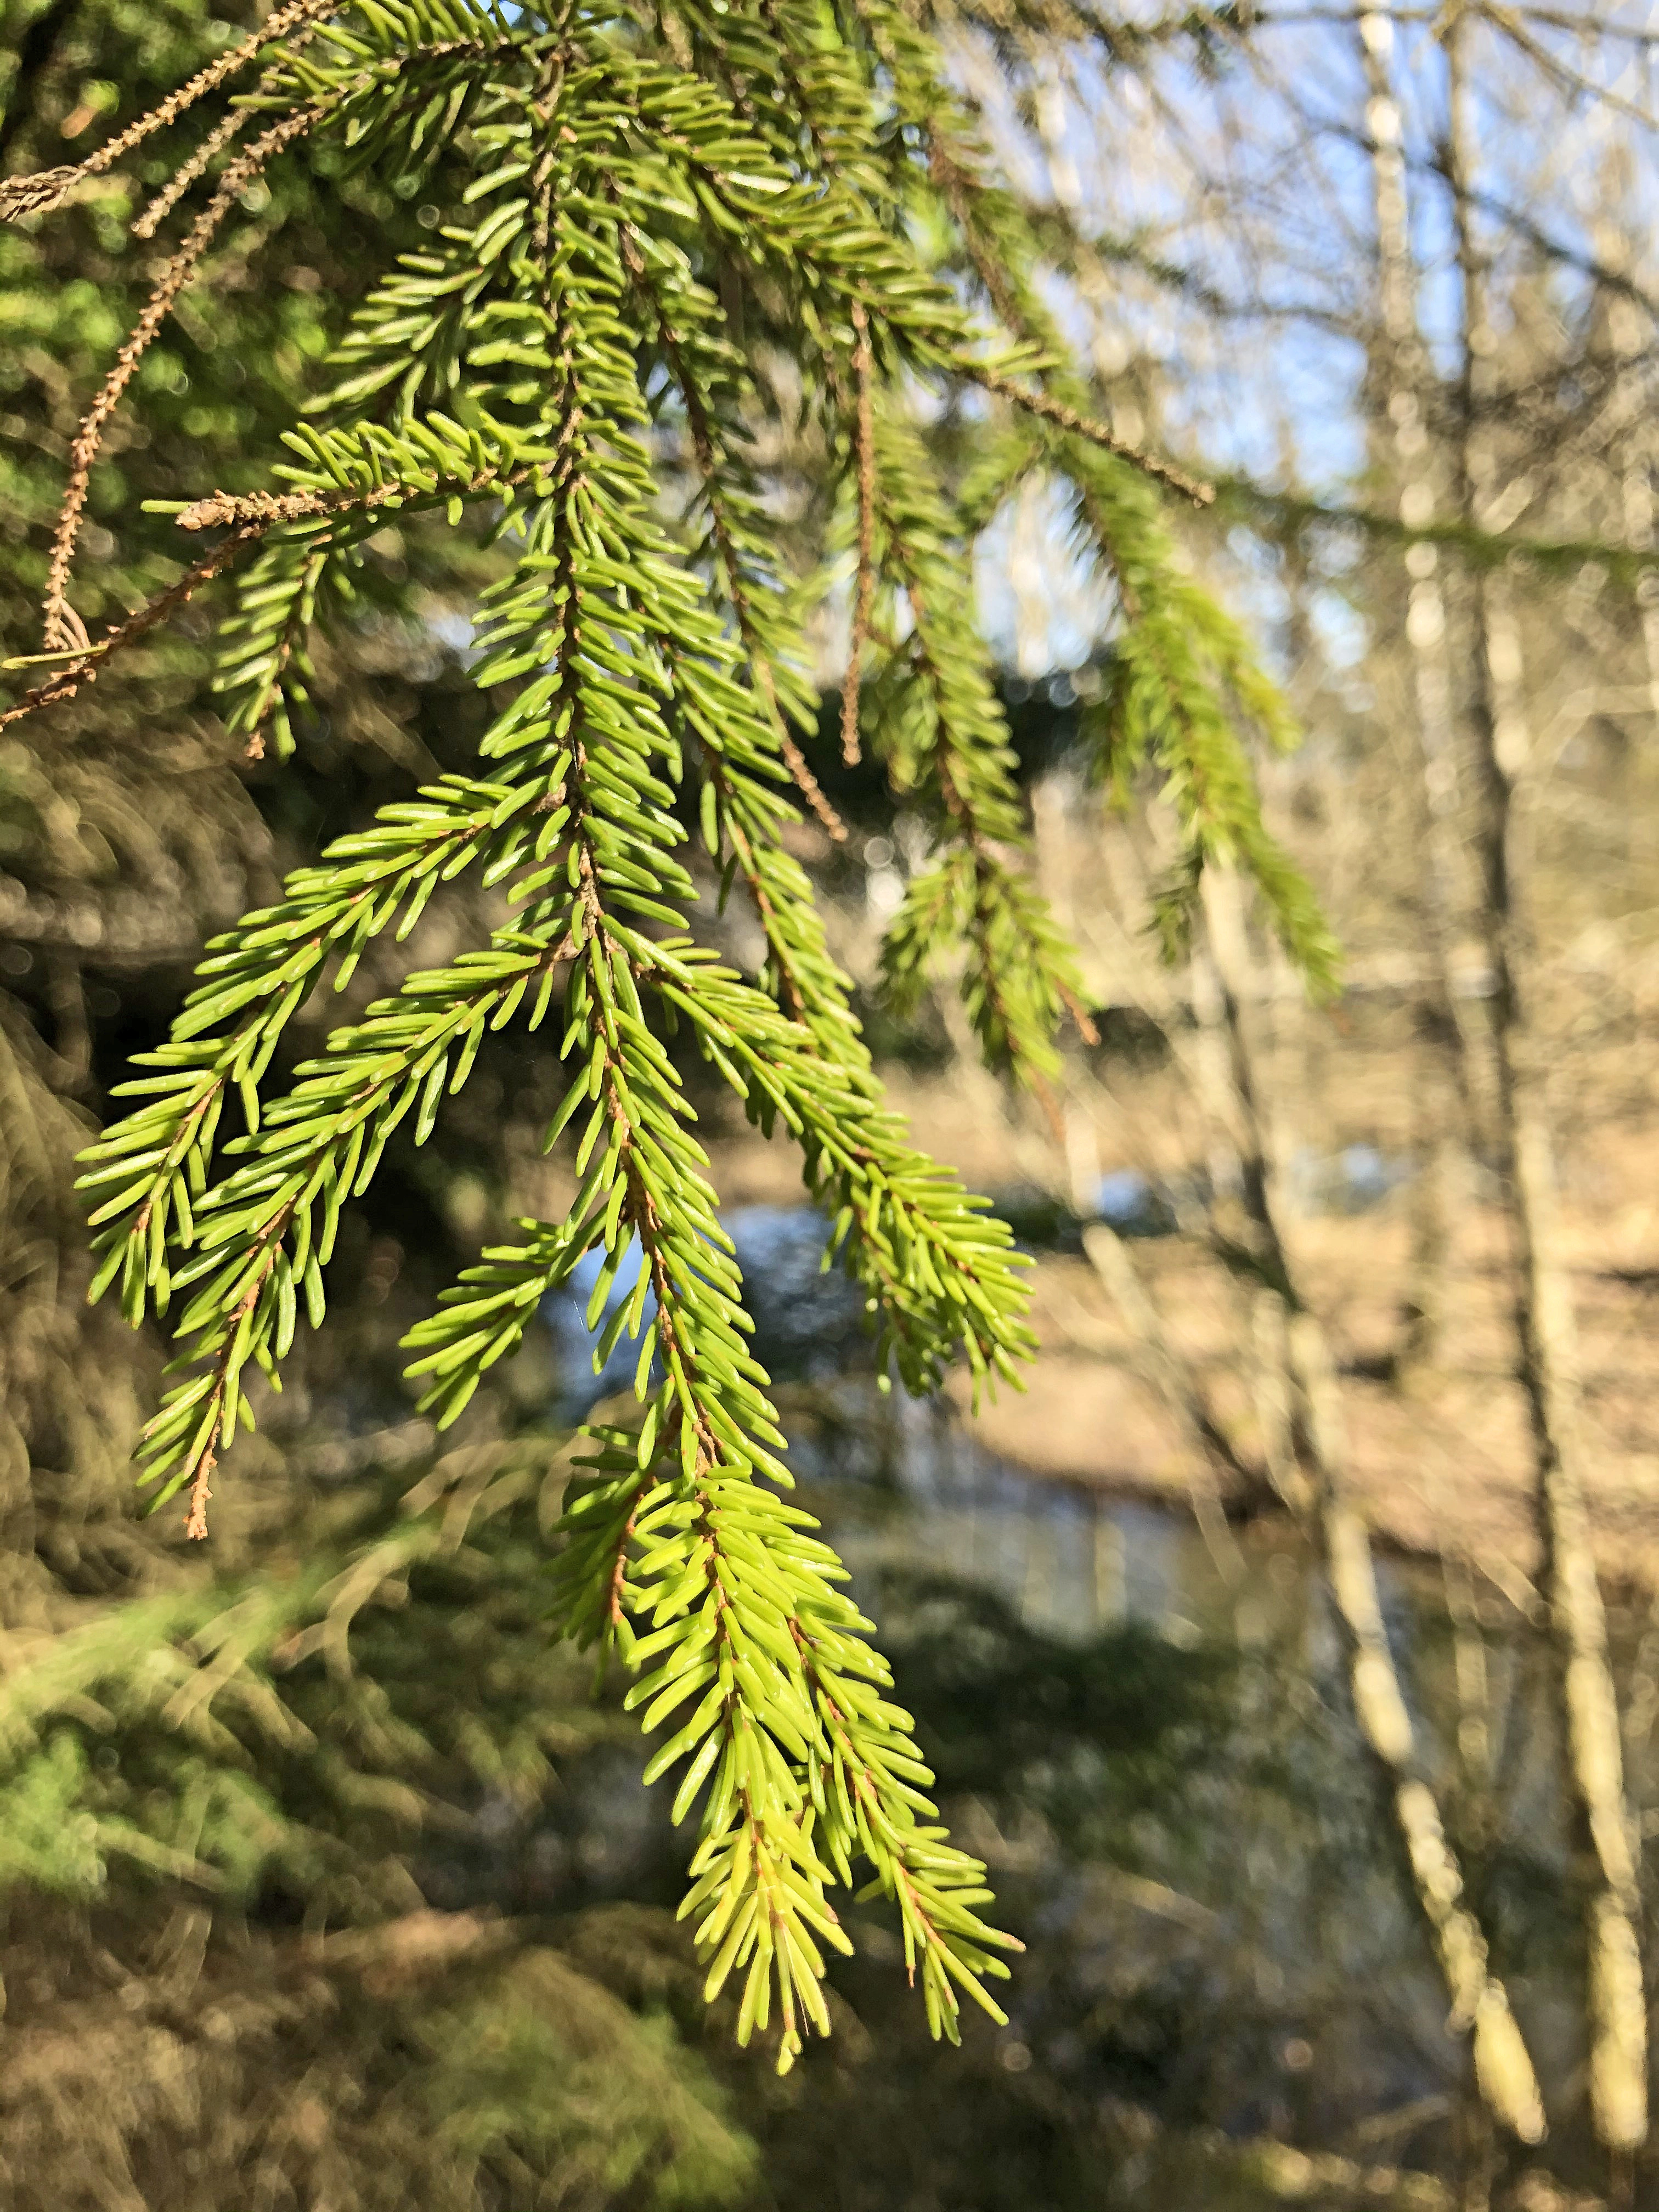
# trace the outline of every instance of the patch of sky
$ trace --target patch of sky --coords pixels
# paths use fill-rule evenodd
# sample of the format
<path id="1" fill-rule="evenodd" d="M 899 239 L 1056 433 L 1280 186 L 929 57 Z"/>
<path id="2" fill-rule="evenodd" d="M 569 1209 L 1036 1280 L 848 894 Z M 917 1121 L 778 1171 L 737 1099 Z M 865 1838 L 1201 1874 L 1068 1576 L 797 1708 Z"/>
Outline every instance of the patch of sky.
<path id="1" fill-rule="evenodd" d="M 433 635 L 466 667 L 478 658 L 478 649 L 475 642 L 477 632 L 473 619 L 461 610 L 444 610 L 428 617 L 427 626 Z"/>
<path id="2" fill-rule="evenodd" d="M 1050 477 L 1028 477 L 1015 497 L 1006 503 L 975 547 L 975 590 L 981 622 L 998 661 L 1028 680 L 1053 670 L 1075 668 L 1085 660 L 1108 629 L 1116 599 L 1109 581 L 1081 551 L 1073 524 L 1073 503 L 1065 488 Z"/>

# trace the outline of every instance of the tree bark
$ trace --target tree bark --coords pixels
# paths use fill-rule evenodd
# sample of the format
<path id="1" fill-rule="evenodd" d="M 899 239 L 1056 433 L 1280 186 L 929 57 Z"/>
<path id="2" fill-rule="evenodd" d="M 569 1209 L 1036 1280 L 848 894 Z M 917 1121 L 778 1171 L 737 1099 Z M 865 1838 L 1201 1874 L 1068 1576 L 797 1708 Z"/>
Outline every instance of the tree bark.
<path id="1" fill-rule="evenodd" d="M 1217 1567 L 1225 1582 L 1236 1581 L 1241 1562 L 1214 1478 L 1222 1474 L 1245 1496 L 1259 1490 L 1258 1481 L 1210 1410 L 1190 1364 L 1170 1342 L 1159 1314 L 1122 1241 L 1109 1224 L 1096 1221 L 1082 1231 L 1085 1255 L 1114 1301 L 1133 1340 L 1134 1370 L 1164 1404 L 1190 1450 L 1209 1473 L 1195 1478 L 1188 1487 L 1194 1517 Z"/>
<path id="2" fill-rule="evenodd" d="M 1274 1181 L 1243 1013 L 1249 955 L 1237 879 L 1210 873 L 1205 878 L 1206 932 L 1216 977 L 1232 1097 L 1213 1102 L 1222 1126 L 1241 1132 L 1244 1147 L 1238 1181 L 1243 1222 L 1228 1238 L 1283 1306 L 1287 1374 L 1293 1396 L 1296 1457 L 1307 1487 L 1304 1521 L 1322 1553 L 1346 1647 L 1350 1686 L 1361 1734 L 1380 1771 L 1451 2005 L 1452 2023 L 1473 2034 L 1474 2070 L 1481 2097 L 1495 2118 L 1526 2142 L 1540 2141 L 1546 2125 L 1536 2076 L 1503 1984 L 1492 1970 L 1484 1932 L 1465 1899 L 1462 1871 L 1425 1772 L 1385 1628 L 1368 1531 L 1349 1494 L 1340 1393 L 1324 1329 L 1302 1296 L 1278 1218 Z"/>
<path id="3" fill-rule="evenodd" d="M 1447 1109 L 1459 1104 L 1466 1127 L 1475 1129 L 1474 1036 L 1454 983 L 1453 953 L 1464 897 L 1458 858 L 1462 800 L 1447 642 L 1447 611 L 1437 546 L 1419 539 L 1407 546 L 1408 605 L 1405 628 L 1416 734 L 1423 769 L 1417 828 L 1423 858 L 1419 901 L 1431 970 L 1416 1018 L 1417 1090 L 1435 1119 L 1415 1137 L 1411 1272 L 1395 1360 L 1401 1369 L 1433 1361 L 1442 1345 L 1457 1182 L 1455 1154 L 1464 1149 L 1449 1133 Z M 1423 408 L 1429 368 L 1418 324 L 1416 265 L 1411 241 L 1401 110 L 1393 87 L 1394 25 L 1386 13 L 1369 9 L 1358 21 L 1366 80 L 1382 331 L 1377 351 L 1401 521 L 1410 530 L 1431 522 L 1437 503 L 1433 452 Z"/>
<path id="4" fill-rule="evenodd" d="M 1534 1503 L 1556 1650 L 1569 1781 L 1592 1869 L 1587 1904 L 1591 2114 L 1600 2139 L 1615 2154 L 1632 2152 L 1647 2138 L 1647 2028 L 1639 1942 L 1638 1861 L 1624 1791 L 1621 1734 L 1583 1483 L 1581 1403 L 1574 1297 L 1559 1249 L 1543 1051 L 1528 1018 L 1523 891 L 1526 871 L 1512 779 L 1526 751 L 1518 640 L 1498 586 L 1482 574 L 1472 581 L 1480 648 L 1474 657 L 1471 725 L 1479 781 L 1474 811 L 1481 897 L 1479 919 L 1493 986 L 1490 1004 L 1500 1150 L 1514 1251 L 1514 1318 L 1520 1379 L 1527 1395 L 1534 1452 Z M 1473 135 L 1456 22 L 1444 34 L 1451 105 L 1447 158 L 1463 289 L 1462 432 L 1459 443 L 1460 506 L 1464 520 L 1477 523 L 1494 468 L 1480 423 L 1492 343 L 1483 267 L 1468 216 Z"/>

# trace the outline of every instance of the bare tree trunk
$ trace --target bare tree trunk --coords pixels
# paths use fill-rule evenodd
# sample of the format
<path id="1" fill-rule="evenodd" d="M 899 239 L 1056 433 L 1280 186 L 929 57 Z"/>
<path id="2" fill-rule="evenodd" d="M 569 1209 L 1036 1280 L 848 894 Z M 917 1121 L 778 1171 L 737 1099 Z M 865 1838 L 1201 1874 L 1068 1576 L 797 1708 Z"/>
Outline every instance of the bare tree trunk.
<path id="1" fill-rule="evenodd" d="M 1421 906 L 1431 977 L 1417 1012 L 1415 1044 L 1419 1097 L 1434 1102 L 1415 1135 L 1412 1261 L 1395 1363 L 1402 1368 L 1432 1361 L 1440 1347 L 1451 1249 L 1458 1150 L 1447 1111 L 1455 1102 L 1469 1107 L 1471 1051 L 1466 1012 L 1454 989 L 1452 953 L 1461 905 L 1458 860 L 1461 793 L 1447 640 L 1447 617 L 1437 547 L 1419 539 L 1406 550 L 1409 592 L 1406 627 L 1417 739 L 1424 769 L 1417 828 L 1422 855 Z M 1432 520 L 1436 503 L 1433 457 L 1422 404 L 1429 368 L 1419 328 L 1400 107 L 1393 88 L 1394 25 L 1386 12 L 1368 9 L 1358 21 L 1366 76 L 1382 323 L 1382 405 L 1390 426 L 1400 520 L 1410 529 L 1421 529 Z"/>
<path id="2" fill-rule="evenodd" d="M 1639 1942 L 1638 1858 L 1624 1790 L 1620 1729 L 1583 1485 L 1576 1313 L 1556 1231 L 1555 1178 L 1540 1042 L 1530 1030 L 1522 983 L 1527 963 L 1522 896 L 1526 878 L 1511 776 L 1525 753 L 1519 639 L 1500 592 L 1483 575 L 1473 584 L 1480 650 L 1475 654 L 1472 722 L 1480 783 L 1475 808 L 1484 947 L 1495 985 L 1490 1001 L 1500 1145 L 1515 1255 L 1515 1318 L 1520 1377 L 1528 1396 L 1534 1449 L 1534 1499 L 1557 1653 L 1569 1777 L 1594 1869 L 1587 1910 L 1591 2109 L 1598 2136 L 1614 2154 L 1628 2154 L 1647 2137 L 1647 2029 Z M 1447 155 L 1464 293 L 1463 434 L 1460 441 L 1460 502 L 1465 520 L 1477 521 L 1493 469 L 1478 424 L 1485 367 L 1492 345 L 1483 270 L 1468 218 L 1471 135 L 1457 23 L 1445 33 L 1452 119 Z"/>
<path id="3" fill-rule="evenodd" d="M 1453 1629 L 1455 1677 L 1459 1711 L 1458 1753 L 1466 1789 L 1483 1807 L 1489 1800 L 1493 1776 L 1491 1715 L 1491 1692 L 1486 1643 L 1468 1556 L 1460 1552 L 1442 1553 L 1442 1576 L 1449 1619 Z"/>
<path id="4" fill-rule="evenodd" d="M 1199 1032 L 1188 1043 L 1179 1036 L 1175 1008 L 1139 975 L 1125 980 L 1168 1034 L 1178 1065 L 1198 1099 L 1207 1127 L 1223 1251 L 1254 1280 L 1254 1334 L 1261 1376 L 1262 1438 L 1273 1482 L 1322 1556 L 1344 1635 L 1357 1718 L 1382 1777 L 1415 1892 L 1427 1921 L 1456 2025 L 1472 2033 L 1479 2090 L 1495 2118 L 1527 2142 L 1540 2139 L 1545 2122 L 1535 2074 L 1501 1981 L 1492 1973 L 1483 1931 L 1463 1899 L 1462 1877 L 1417 1752 L 1413 1727 L 1385 1632 L 1367 1530 L 1347 1498 L 1340 1396 L 1323 1333 L 1299 1294 L 1275 1209 L 1275 1177 L 1243 1006 L 1252 995 L 1238 883 L 1212 873 L 1205 880 L 1210 956 L 1194 958 L 1191 997 Z M 1144 1343 L 1164 1346 L 1158 1318 L 1121 1249 L 1091 1237 L 1090 1256 Z M 1177 1355 L 1166 1366 L 1152 1355 L 1148 1375 L 1182 1420 L 1202 1424 L 1195 1382 Z M 1119 849 L 1115 856 L 1144 892 L 1137 857 Z"/>
<path id="5" fill-rule="evenodd" d="M 1652 487 L 1654 443 L 1650 416 L 1645 410 L 1630 441 L 1632 458 L 1625 472 L 1623 488 L 1624 523 L 1626 542 L 1633 551 L 1651 552 L 1656 547 L 1655 502 Z M 1639 579 L 1637 588 L 1643 636 L 1644 668 L 1650 714 L 1659 721 L 1659 576 L 1649 571 Z"/>
<path id="6" fill-rule="evenodd" d="M 1454 1240 L 1451 1227 L 1459 1204 L 1466 1151 L 1455 1133 L 1462 1120 L 1461 1088 L 1454 1079 L 1458 1048 L 1455 1040 L 1447 1038 L 1440 1011 L 1431 1000 L 1419 1005 L 1413 1040 L 1413 1178 L 1409 1192 L 1411 1243 L 1407 1280 L 1399 1314 L 1400 1335 L 1392 1357 L 1395 1376 L 1408 1375 L 1435 1364 L 1445 1341 Z"/>
<path id="7" fill-rule="evenodd" d="M 1297 1455 L 1307 1486 L 1306 1522 L 1322 1552 L 1347 1649 L 1349 1677 L 1358 1725 L 1383 1778 L 1458 2027 L 1473 2031 L 1474 2067 L 1480 2093 L 1493 2117 L 1527 2142 L 1540 2139 L 1546 2124 L 1536 2077 L 1502 1982 L 1492 1971 L 1484 1933 L 1465 1900 L 1462 1873 L 1423 1766 L 1383 1620 L 1368 1530 L 1347 1493 L 1346 1442 L 1339 1386 L 1324 1330 L 1300 1293 L 1277 1216 L 1273 1175 L 1244 1016 L 1249 956 L 1237 880 L 1209 873 L 1206 878 L 1206 915 L 1224 1033 L 1224 1062 L 1231 1096 L 1213 1102 L 1223 1127 L 1238 1131 L 1243 1141 L 1238 1187 L 1243 1218 L 1234 1241 L 1283 1307 L 1287 1370 L 1296 1405 Z"/>
<path id="8" fill-rule="evenodd" d="M 1107 1224 L 1098 1221 L 1084 1229 L 1085 1253 L 1114 1301 L 1134 1341 L 1134 1370 L 1165 1407 L 1190 1449 L 1207 1472 L 1188 1485 L 1194 1516 L 1223 1580 L 1235 1583 L 1242 1564 L 1217 1487 L 1215 1474 L 1223 1474 L 1246 1497 L 1260 1490 L 1258 1479 L 1211 1412 L 1188 1361 L 1170 1344 L 1159 1314 L 1121 1239 Z"/>
<path id="9" fill-rule="evenodd" d="M 1051 772 L 1036 781 L 1030 797 L 1037 870 L 1056 921 L 1069 936 L 1075 936 L 1076 921 L 1069 825 L 1069 778 Z M 1097 1203 L 1101 1176 L 1098 1133 L 1094 1115 L 1075 1085 L 1067 1085 L 1060 1106 L 1066 1169 L 1066 1191 L 1074 1213 L 1085 1219 L 1091 1218 Z"/>
<path id="10" fill-rule="evenodd" d="M 1464 1899 L 1462 1875 L 1426 1777 L 1385 1630 L 1367 1529 L 1347 1496 L 1340 1393 L 1322 1329 L 1300 1295 L 1278 1220 L 1273 1157 L 1243 1005 L 1253 997 L 1237 880 L 1210 873 L 1205 878 L 1210 958 L 1195 957 L 1192 985 L 1197 1036 L 1182 1041 L 1167 994 L 1135 990 L 1167 1032 L 1178 1065 L 1198 1099 L 1208 1132 L 1220 1244 L 1225 1256 L 1253 1279 L 1255 1347 L 1264 1373 L 1263 1434 L 1273 1481 L 1322 1556 L 1342 1628 L 1356 1715 L 1386 1790 L 1413 1887 L 1425 1917 L 1457 2028 L 1472 2033 L 1474 2072 L 1480 2094 L 1494 2118 L 1526 2142 L 1540 2141 L 1546 2125 L 1536 2076 L 1501 1980 L 1492 1972 L 1483 1931 Z M 1088 1254 L 1144 1348 L 1146 1376 L 1191 1435 L 1207 1443 L 1203 1401 L 1189 1368 L 1168 1345 L 1158 1316 L 1121 1245 L 1091 1231 Z M 1138 877 L 1139 859 L 1120 850 L 1115 858 Z"/>
<path id="11" fill-rule="evenodd" d="M 1640 365 L 1645 338 L 1644 313 L 1634 299 L 1616 295 L 1607 303 L 1608 333 L 1620 370 L 1610 428 L 1621 452 L 1621 525 L 1626 543 L 1633 552 L 1651 552 L 1656 544 L 1653 475 L 1656 455 L 1650 379 Z M 1650 572 L 1641 576 L 1636 586 L 1643 646 L 1643 671 L 1650 714 L 1659 720 L 1659 577 Z M 1598 255 L 1610 269 L 1637 274 L 1635 243 L 1621 222 L 1609 222 L 1596 226 L 1595 241 Z"/>

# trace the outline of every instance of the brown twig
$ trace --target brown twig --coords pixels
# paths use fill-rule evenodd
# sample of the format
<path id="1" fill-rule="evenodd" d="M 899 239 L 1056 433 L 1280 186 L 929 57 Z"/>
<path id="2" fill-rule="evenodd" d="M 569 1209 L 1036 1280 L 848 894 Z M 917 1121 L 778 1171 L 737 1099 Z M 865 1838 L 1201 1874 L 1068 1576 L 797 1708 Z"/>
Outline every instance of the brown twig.
<path id="1" fill-rule="evenodd" d="M 148 241 L 190 187 L 203 174 L 216 156 L 240 133 L 248 118 L 248 111 L 235 108 L 226 115 L 177 171 L 131 225 L 132 236 Z"/>
<path id="2" fill-rule="evenodd" d="M 770 665 L 757 643 L 750 614 L 738 553 L 715 492 L 717 469 L 713 432 L 695 380 L 689 373 L 678 339 L 652 285 L 646 264 L 626 225 L 622 231 L 624 261 L 635 284 L 652 308 L 672 373 L 685 404 L 694 451 L 708 501 L 711 526 L 726 579 L 727 592 L 757 681 L 765 698 L 781 754 L 797 786 L 830 837 L 836 842 L 847 842 L 848 830 L 787 726 L 777 700 Z"/>
<path id="3" fill-rule="evenodd" d="M 209 1533 L 206 1508 L 212 1497 L 210 1480 L 216 1466 L 216 1455 L 210 1449 L 199 1462 L 191 1485 L 188 1510 L 185 1525 L 187 1538 L 195 1540 L 205 1540 Z"/>
<path id="4" fill-rule="evenodd" d="M 13 706 L 0 712 L 0 728 L 75 695 L 85 684 L 94 681 L 102 661 L 140 636 L 192 596 L 195 591 L 229 564 L 244 546 L 263 534 L 262 526 L 249 524 L 228 537 L 174 583 L 95 643 L 87 645 L 69 665 L 53 673 Z"/>
<path id="5" fill-rule="evenodd" d="M 1060 995 L 1085 1043 L 1091 1048 L 1100 1044 L 1100 1031 L 1086 1006 L 1075 991 L 1061 981 L 1056 987 Z"/>
<path id="6" fill-rule="evenodd" d="M 204 174 L 216 157 L 240 131 L 251 114 L 247 108 L 240 108 L 228 112 L 188 158 L 131 226 L 133 236 L 148 240 L 191 186 Z M 319 27 L 319 18 L 315 16 L 303 24 L 289 43 L 289 54 L 293 56 L 311 42 Z M 270 92 L 276 83 L 277 72 L 267 70 L 254 89 L 256 95 Z"/>
<path id="7" fill-rule="evenodd" d="M 272 155 L 307 131 L 323 111 L 313 104 L 284 116 L 225 170 L 215 193 L 176 254 L 167 263 L 145 307 L 82 423 L 70 452 L 71 471 L 54 539 L 45 605 L 45 641 L 48 650 L 62 649 L 76 641 L 67 617 L 66 595 L 74 550 L 88 491 L 90 474 L 107 422 L 143 356 L 230 207 Z"/>
<path id="8" fill-rule="evenodd" d="M 96 642 L 89 641 L 73 609 L 64 608 L 64 618 L 78 633 L 72 659 L 11 707 L 0 711 L 0 727 L 73 696 L 86 683 L 94 680 L 100 663 L 148 631 L 231 562 L 243 548 L 278 524 L 345 512 L 352 507 L 398 502 L 410 496 L 438 496 L 443 490 L 390 483 L 279 495 L 259 492 L 237 495 L 217 490 L 180 512 L 174 520 L 187 532 L 229 525 L 230 535 L 171 586 Z M 463 494 L 476 493 L 494 482 L 517 487 L 535 471 L 526 465 L 501 477 L 489 468 L 449 483 L 448 489 Z M 27 664 L 8 661 L 7 667 Z"/>
<path id="9" fill-rule="evenodd" d="M 1214 488 L 1118 438 L 1103 423 L 1082 415 L 1047 394 L 1021 387 L 991 368 L 961 363 L 962 370 L 986 388 L 1126 459 L 1200 506 L 1213 503 Z M 929 175 L 944 196 L 966 240 L 970 258 L 994 309 L 1010 331 L 1030 336 L 1029 321 L 1004 270 L 981 241 L 971 204 L 970 179 L 935 134 L 929 137 Z"/>
<path id="10" fill-rule="evenodd" d="M 188 532 L 227 526 L 239 528 L 253 524 L 263 529 L 282 522 L 313 518 L 372 499 L 395 488 L 380 485 L 370 490 L 348 489 L 329 494 L 305 490 L 281 495 L 261 492 L 237 495 L 217 490 L 182 510 L 175 519 L 178 526 Z"/>
<path id="11" fill-rule="evenodd" d="M 781 722 L 777 732 L 780 752 L 794 781 L 829 836 L 836 842 L 847 842 L 848 833 L 845 823 L 822 788 L 802 750 Z M 770 671 L 763 664 L 765 685 L 769 693 L 772 690 Z"/>
<path id="12" fill-rule="evenodd" d="M 1024 334 L 1027 319 L 1008 280 L 1007 272 L 984 246 L 971 204 L 972 181 L 960 163 L 948 152 L 935 131 L 928 131 L 928 167 L 930 177 L 942 192 L 963 236 L 972 262 L 994 308 L 1009 330 L 1018 335 Z"/>
<path id="13" fill-rule="evenodd" d="M 855 442 L 859 519 L 856 592 L 847 666 L 842 686 L 842 739 L 843 761 L 850 769 L 860 762 L 860 696 L 862 654 L 869 628 L 872 599 L 875 510 L 872 361 L 867 315 L 862 305 L 855 302 L 851 310 L 856 340 L 853 358 L 856 383 Z"/>
<path id="14" fill-rule="evenodd" d="M 16 221 L 60 204 L 70 185 L 86 172 L 77 165 L 61 165 L 44 170 L 0 181 L 0 220 Z"/>
<path id="15" fill-rule="evenodd" d="M 79 164 L 63 166 L 0 182 L 0 220 L 12 220 L 57 208 L 76 182 L 102 173 L 150 135 L 176 121 L 185 111 L 251 62 L 258 53 L 296 27 L 337 12 L 342 0 L 289 0 L 239 47 L 208 66 Z"/>

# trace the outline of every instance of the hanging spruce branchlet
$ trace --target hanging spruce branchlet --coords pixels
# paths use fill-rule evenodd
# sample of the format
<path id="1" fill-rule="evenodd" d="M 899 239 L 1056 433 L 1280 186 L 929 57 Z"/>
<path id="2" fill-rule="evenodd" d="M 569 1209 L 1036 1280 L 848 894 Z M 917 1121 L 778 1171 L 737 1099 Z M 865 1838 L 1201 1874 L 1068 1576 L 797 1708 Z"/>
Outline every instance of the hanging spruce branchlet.
<path id="1" fill-rule="evenodd" d="M 1073 487 L 1078 532 L 1120 586 L 1119 683 L 1092 734 L 1103 774 L 1161 768 L 1195 867 L 1217 854 L 1253 866 L 1292 942 L 1310 927 L 1262 831 L 1238 720 L 1272 719 L 1242 644 L 1177 568 L 1152 481 L 1202 497 L 1176 471 L 1125 449 L 1076 402 L 1035 307 L 1030 243 L 984 164 L 924 26 L 887 0 L 690 0 L 486 6 L 475 0 L 289 0 L 247 41 L 82 163 L 0 185 L 0 215 L 33 221 L 244 73 L 241 89 L 138 226 L 149 236 L 200 185 L 204 202 L 85 419 L 51 562 L 43 655 L 9 720 L 61 701 L 222 571 L 235 577 L 216 678 L 227 723 L 252 753 L 294 749 L 313 623 L 328 619 L 360 549 L 390 518 L 432 514 L 493 538 L 507 564 L 477 612 L 475 678 L 494 713 L 475 768 L 380 811 L 210 946 L 171 1037 L 123 1088 L 132 1108 L 84 1157 L 100 1295 L 175 1329 L 175 1379 L 144 1436 L 143 1479 L 200 1534 L 255 1373 L 276 1386 L 301 1315 L 319 1327 L 341 1208 L 366 1192 L 393 1132 L 422 1145 L 489 1032 L 515 1023 L 544 1037 L 569 1074 L 547 1142 L 570 1132 L 580 1187 L 566 1218 L 484 1254 L 408 1340 L 426 1409 L 448 1423 L 586 1254 L 602 1255 L 588 1315 L 596 1325 L 629 1254 L 643 1261 L 596 1354 L 636 1341 L 635 1423 L 590 1426 L 552 1567 L 562 1625 L 623 1659 L 679 1820 L 701 1808 L 688 1898 L 711 1994 L 738 1978 L 741 2039 L 772 2027 L 787 2067 L 809 2025 L 827 2030 L 823 1953 L 849 1947 L 830 1893 L 862 1881 L 893 1903 L 933 2030 L 955 2038 L 963 1994 L 985 2005 L 1012 1941 L 983 1920 L 983 1872 L 938 1826 L 927 1771 L 833 1553 L 794 1506 L 734 1258 L 665 1036 L 689 1037 L 766 1133 L 787 1129 L 840 1260 L 866 1291 L 882 1368 L 922 1393 L 965 1358 L 977 1389 L 1015 1371 L 1031 1343 L 1010 1237 L 886 1109 L 788 833 L 793 789 L 837 830 L 805 753 L 817 726 L 804 624 L 849 574 L 853 624 L 842 741 L 879 755 L 934 843 L 888 932 L 884 972 L 902 1000 L 951 963 L 990 1063 L 1040 1085 L 1077 996 L 1068 951 L 1026 869 L 1026 826 L 969 580 L 972 538 L 1019 473 L 1039 466 Z M 327 137 L 380 175 L 442 200 L 428 250 L 399 257 L 342 316 L 332 383 L 295 422 L 259 494 L 204 493 L 176 521 L 211 543 L 169 591 L 94 641 L 71 603 L 76 536 L 103 429 L 221 222 L 266 165 Z M 317 988 L 341 989 L 371 939 L 407 937 L 429 900 L 468 870 L 509 916 L 483 942 L 374 1003 L 273 1097 L 266 1079 L 285 1026 Z M 787 576 L 751 444 L 762 345 L 788 357 L 841 488 L 839 530 L 814 580 Z M 915 422 L 914 394 L 976 388 L 985 459 L 959 498 L 947 493 Z M 690 834 L 763 933 L 760 972 L 739 974 L 699 940 Z"/>

